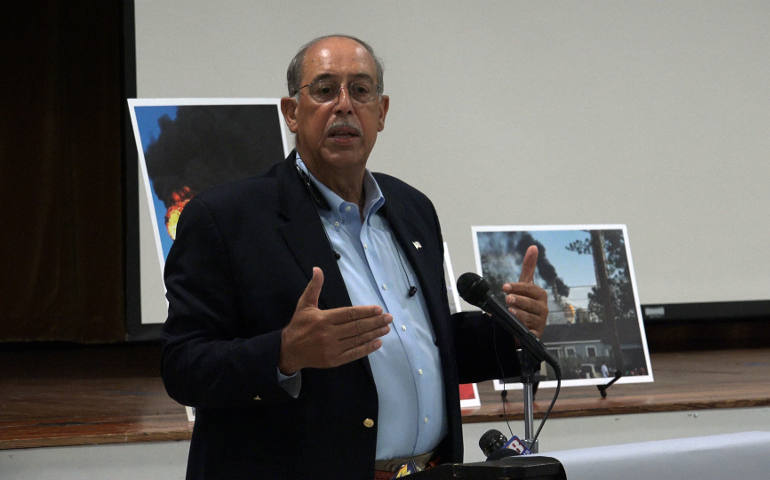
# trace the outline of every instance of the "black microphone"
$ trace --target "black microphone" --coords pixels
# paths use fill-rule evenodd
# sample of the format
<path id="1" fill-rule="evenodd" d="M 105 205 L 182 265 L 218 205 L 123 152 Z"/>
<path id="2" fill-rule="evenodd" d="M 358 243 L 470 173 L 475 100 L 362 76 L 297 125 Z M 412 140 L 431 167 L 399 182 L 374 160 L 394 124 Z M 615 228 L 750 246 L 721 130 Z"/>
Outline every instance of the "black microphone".
<path id="1" fill-rule="evenodd" d="M 522 453 L 530 453 L 516 436 L 512 442 L 509 442 L 506 436 L 498 430 L 494 429 L 490 429 L 482 435 L 479 441 L 479 445 L 485 457 L 487 457 L 487 461 L 498 460 L 505 457 L 522 455 Z"/>
<path id="2" fill-rule="evenodd" d="M 498 430 L 494 429 L 490 429 L 482 435 L 479 441 L 479 445 L 485 457 L 489 457 L 494 452 L 504 447 L 507 442 L 507 437 Z"/>
<path id="3" fill-rule="evenodd" d="M 558 368 L 558 364 L 548 352 L 538 338 L 527 329 L 513 314 L 508 311 L 507 307 L 491 294 L 489 284 L 483 277 L 471 272 L 466 272 L 457 279 L 457 289 L 460 296 L 469 303 L 478 307 L 490 314 L 501 326 L 518 339 L 522 347 L 538 360 L 548 362 L 553 368 Z"/>

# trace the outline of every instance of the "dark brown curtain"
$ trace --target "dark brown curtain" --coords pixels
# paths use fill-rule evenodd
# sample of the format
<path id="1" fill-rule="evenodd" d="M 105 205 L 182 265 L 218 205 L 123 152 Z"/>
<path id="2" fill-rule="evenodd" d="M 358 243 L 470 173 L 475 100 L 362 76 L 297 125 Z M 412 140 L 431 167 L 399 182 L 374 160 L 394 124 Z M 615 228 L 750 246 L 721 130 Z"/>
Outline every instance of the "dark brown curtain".
<path id="1" fill-rule="evenodd" d="M 13 10 L 26 9 L 6 17 L 3 33 L 2 114 L 0 118 L 0 196 L 2 233 L 0 237 L 0 341 L 40 341 L 111 342 L 124 340 L 123 207 L 121 120 L 123 114 L 122 81 L 121 5 L 119 1 L 74 2 L 51 0 L 20 7 L 17 1 Z"/>

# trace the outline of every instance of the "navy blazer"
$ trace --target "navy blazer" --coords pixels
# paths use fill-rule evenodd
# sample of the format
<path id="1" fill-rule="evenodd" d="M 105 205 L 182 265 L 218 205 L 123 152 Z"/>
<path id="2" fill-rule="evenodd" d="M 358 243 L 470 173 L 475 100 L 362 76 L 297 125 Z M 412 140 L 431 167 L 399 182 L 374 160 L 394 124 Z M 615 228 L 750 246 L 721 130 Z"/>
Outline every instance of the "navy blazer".
<path id="1" fill-rule="evenodd" d="M 350 306 L 350 300 L 312 198 L 295 170 L 295 153 L 262 176 L 224 185 L 198 195 L 185 207 L 177 229 L 177 237 L 166 261 L 165 276 L 169 309 L 164 329 L 162 376 L 169 395 L 182 404 L 196 407 L 196 418 L 188 461 L 187 479 L 326 478 L 372 478 L 376 447 L 378 395 L 367 358 L 329 369 L 303 369 L 300 397 L 292 399 L 276 380 L 282 328 L 290 321 L 298 299 L 312 276 L 312 266 L 322 267 L 325 279 L 319 301 L 319 308 Z M 458 384 L 518 374 L 518 365 L 511 340 L 480 313 L 462 313 L 450 316 L 443 270 L 443 243 L 435 209 L 426 196 L 398 179 L 384 174 L 374 174 L 386 199 L 383 212 L 415 272 L 427 304 L 442 363 L 449 431 L 438 450 L 443 462 L 462 462 L 462 437 Z"/>

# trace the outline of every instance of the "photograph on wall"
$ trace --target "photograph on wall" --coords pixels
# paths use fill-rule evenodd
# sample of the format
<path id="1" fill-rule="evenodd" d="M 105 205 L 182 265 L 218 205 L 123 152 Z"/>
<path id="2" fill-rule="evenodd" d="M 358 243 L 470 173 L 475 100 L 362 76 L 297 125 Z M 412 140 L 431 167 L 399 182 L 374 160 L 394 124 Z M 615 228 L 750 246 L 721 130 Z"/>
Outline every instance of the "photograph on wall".
<path id="1" fill-rule="evenodd" d="M 444 256 L 444 272 L 450 313 L 454 314 L 461 311 L 461 306 L 460 299 L 455 284 L 456 282 L 447 243 L 443 242 Z M 477 383 L 459 384 L 460 401 L 462 409 L 471 409 L 481 406 Z"/>
<path id="2" fill-rule="evenodd" d="M 288 153 L 278 99 L 128 99 L 128 102 L 144 188 L 147 197 L 161 270 L 175 237 L 177 222 L 186 204 L 197 194 L 217 185 L 261 174 L 274 164 L 284 159 Z"/>
<path id="3" fill-rule="evenodd" d="M 542 341 L 550 353 L 559 363 L 562 373 L 562 385 L 567 386 L 607 384 L 619 371 L 622 376 L 618 383 L 652 382 L 653 378 L 636 285 L 626 225 L 579 225 L 575 226 L 477 226 L 472 228 L 477 270 L 490 284 L 490 288 L 503 301 L 502 284 L 519 278 L 524 253 L 530 245 L 537 245 L 539 253 L 534 282 L 547 291 L 549 313 Z M 553 368 L 542 362 L 540 387 L 552 387 L 556 384 Z M 522 388 L 517 379 L 504 379 L 494 381 L 496 389 Z"/>

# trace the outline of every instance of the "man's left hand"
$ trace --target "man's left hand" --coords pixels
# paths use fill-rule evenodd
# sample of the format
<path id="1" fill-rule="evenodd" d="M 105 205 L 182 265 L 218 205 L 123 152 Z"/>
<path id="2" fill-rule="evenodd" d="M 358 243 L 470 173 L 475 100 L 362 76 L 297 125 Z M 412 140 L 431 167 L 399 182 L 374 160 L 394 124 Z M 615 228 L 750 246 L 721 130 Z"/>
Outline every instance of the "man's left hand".
<path id="1" fill-rule="evenodd" d="M 526 251 L 522 265 L 522 271 L 518 282 L 507 283 L 503 285 L 503 291 L 505 295 L 506 304 L 510 312 L 514 314 L 536 337 L 541 337 L 545 327 L 548 313 L 547 298 L 547 292 L 542 288 L 534 284 L 534 275 L 539 252 L 537 246 L 532 245 Z"/>

